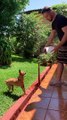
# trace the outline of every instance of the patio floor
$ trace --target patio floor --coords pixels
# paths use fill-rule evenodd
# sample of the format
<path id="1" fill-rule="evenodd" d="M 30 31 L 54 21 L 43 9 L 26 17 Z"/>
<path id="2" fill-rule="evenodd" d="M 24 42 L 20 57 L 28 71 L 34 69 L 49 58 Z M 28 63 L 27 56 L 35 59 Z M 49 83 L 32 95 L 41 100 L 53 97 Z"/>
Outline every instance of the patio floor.
<path id="1" fill-rule="evenodd" d="M 17 118 L 16 120 L 67 120 L 67 86 L 62 85 L 61 87 L 55 87 L 49 86 L 46 90 L 43 86 L 43 84 L 46 84 L 44 83 L 40 85 L 40 86 L 32 96 L 28 103 L 27 104 L 26 108 L 22 111 L 21 112 Z M 65 66 L 64 72 L 62 78 L 62 80 L 65 80 L 66 82 L 67 78 L 67 69 Z M 57 80 L 56 79 L 56 72 L 52 80 L 53 81 Z"/>

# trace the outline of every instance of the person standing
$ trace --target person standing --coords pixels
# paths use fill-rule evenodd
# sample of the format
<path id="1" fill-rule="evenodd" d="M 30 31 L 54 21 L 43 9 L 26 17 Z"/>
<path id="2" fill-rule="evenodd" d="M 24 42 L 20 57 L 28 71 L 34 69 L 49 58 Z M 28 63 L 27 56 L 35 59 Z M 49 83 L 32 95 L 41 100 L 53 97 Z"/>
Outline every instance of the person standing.
<path id="1" fill-rule="evenodd" d="M 51 22 L 52 22 L 52 30 L 50 35 L 48 39 L 48 41 L 46 45 L 47 46 L 49 46 L 53 41 L 57 33 L 59 39 L 59 43 L 57 44 L 53 50 L 54 53 L 58 52 L 56 53 L 58 53 L 57 58 L 58 63 L 57 74 L 57 78 L 56 83 L 51 84 L 54 85 L 58 85 L 56 86 L 62 85 L 62 83 L 65 85 L 67 85 L 64 81 L 64 84 L 61 79 L 64 68 L 64 64 L 67 64 L 67 18 L 65 16 L 58 14 L 53 10 L 49 7 L 44 7 L 42 10 L 42 14 L 44 18 L 47 18 L 45 19 Z"/>

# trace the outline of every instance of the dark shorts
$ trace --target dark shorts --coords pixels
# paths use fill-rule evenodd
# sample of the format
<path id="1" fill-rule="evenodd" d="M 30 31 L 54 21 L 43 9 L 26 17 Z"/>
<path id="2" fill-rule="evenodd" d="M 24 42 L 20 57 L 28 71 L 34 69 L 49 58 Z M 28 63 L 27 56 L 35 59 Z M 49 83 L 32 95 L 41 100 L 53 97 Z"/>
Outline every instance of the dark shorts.
<path id="1" fill-rule="evenodd" d="M 58 62 L 62 63 L 67 64 L 67 46 L 63 46 L 58 50 L 58 54 L 57 58 Z"/>

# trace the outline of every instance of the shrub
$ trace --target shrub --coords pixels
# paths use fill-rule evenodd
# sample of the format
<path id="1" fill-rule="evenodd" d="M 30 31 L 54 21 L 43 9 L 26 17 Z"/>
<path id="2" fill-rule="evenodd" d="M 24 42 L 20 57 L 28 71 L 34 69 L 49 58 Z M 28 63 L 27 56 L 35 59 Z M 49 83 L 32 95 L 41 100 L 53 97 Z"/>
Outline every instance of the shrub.
<path id="1" fill-rule="evenodd" d="M 67 4 L 63 3 L 61 4 L 53 5 L 52 7 L 56 12 L 61 14 L 67 16 Z"/>
<path id="2" fill-rule="evenodd" d="M 44 54 L 46 53 L 43 53 L 39 55 L 38 60 L 42 65 L 48 65 L 48 63 L 49 63 L 53 64 L 57 59 L 57 53 L 52 54 L 50 53 Z"/>
<path id="3" fill-rule="evenodd" d="M 28 57 L 32 57 L 33 55 L 35 56 L 36 54 L 36 57 L 38 53 L 37 53 L 40 48 L 44 45 L 45 45 L 47 38 L 48 35 L 50 31 L 50 28 L 47 28 L 47 24 L 46 26 L 42 20 L 43 19 L 41 15 L 38 16 L 38 13 L 34 13 L 36 12 L 29 14 L 30 15 L 22 14 L 19 20 L 17 21 L 16 26 L 16 44 L 17 42 L 16 47 L 16 53 L 20 53 L 25 55 L 24 56 L 28 58 Z"/>
<path id="4" fill-rule="evenodd" d="M 0 41 L 0 65 L 10 65 L 11 63 L 11 46 L 8 40 L 3 38 L 1 38 Z"/>

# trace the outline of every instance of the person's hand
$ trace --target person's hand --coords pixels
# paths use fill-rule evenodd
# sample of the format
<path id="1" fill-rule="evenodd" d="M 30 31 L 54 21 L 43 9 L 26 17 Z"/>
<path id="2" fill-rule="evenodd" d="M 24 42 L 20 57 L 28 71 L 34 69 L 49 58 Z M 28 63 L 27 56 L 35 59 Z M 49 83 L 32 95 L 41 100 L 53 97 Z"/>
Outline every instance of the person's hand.
<path id="1" fill-rule="evenodd" d="M 58 46 L 55 46 L 53 50 L 50 52 L 55 53 L 58 51 L 58 48 L 59 50 Z"/>

